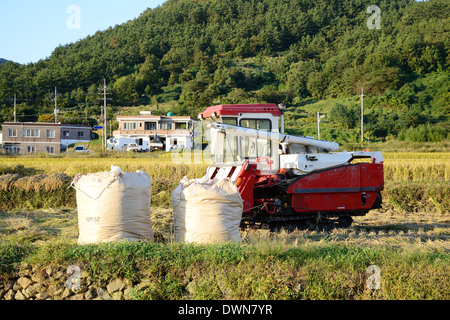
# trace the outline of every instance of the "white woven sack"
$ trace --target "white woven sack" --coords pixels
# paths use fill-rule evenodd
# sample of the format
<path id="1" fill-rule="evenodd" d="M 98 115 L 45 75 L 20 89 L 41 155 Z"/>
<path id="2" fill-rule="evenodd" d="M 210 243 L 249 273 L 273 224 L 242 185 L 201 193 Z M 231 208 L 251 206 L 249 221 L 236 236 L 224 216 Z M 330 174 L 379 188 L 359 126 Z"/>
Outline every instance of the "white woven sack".
<path id="1" fill-rule="evenodd" d="M 239 191 L 234 182 L 228 179 L 202 179 L 192 181 L 189 185 L 184 188 L 182 193 L 186 201 L 185 230 L 185 243 L 191 243 L 210 244 L 214 243 L 235 242 L 242 242 L 239 229 L 243 211 L 243 202 Z"/>
<path id="2" fill-rule="evenodd" d="M 185 226 L 186 204 L 186 200 L 183 194 L 184 189 L 190 184 L 189 180 L 185 176 L 177 187 L 176 187 L 172 193 L 171 198 L 172 205 L 173 209 L 174 219 L 174 238 L 175 242 L 184 242 L 186 230 Z"/>
<path id="3" fill-rule="evenodd" d="M 151 178 L 146 172 L 140 171 L 123 173 L 120 169 L 107 172 L 95 173 L 76 177 L 73 183 L 76 191 L 78 214 L 79 233 L 78 244 L 91 244 L 124 240 L 146 240 L 153 241 L 154 237 L 151 222 Z"/>
<path id="4" fill-rule="evenodd" d="M 190 185 L 196 181 L 200 183 L 207 183 L 210 179 L 206 176 L 200 179 L 196 179 L 188 180 L 187 176 L 181 180 L 179 185 L 176 187 L 172 193 L 171 198 L 174 216 L 174 238 L 175 242 L 179 242 L 183 243 L 185 241 L 186 225 L 185 227 L 186 209 L 186 199 L 184 194 L 184 190 Z"/>

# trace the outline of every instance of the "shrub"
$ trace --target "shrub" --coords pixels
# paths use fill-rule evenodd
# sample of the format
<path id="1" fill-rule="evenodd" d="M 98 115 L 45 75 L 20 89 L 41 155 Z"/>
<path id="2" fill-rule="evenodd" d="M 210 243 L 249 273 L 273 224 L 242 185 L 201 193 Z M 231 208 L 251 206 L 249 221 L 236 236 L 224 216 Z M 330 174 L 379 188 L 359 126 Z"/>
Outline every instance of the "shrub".
<path id="1" fill-rule="evenodd" d="M 427 123 L 428 124 L 423 124 L 416 127 L 410 127 L 406 130 L 403 130 L 399 133 L 398 138 L 401 141 L 406 141 L 404 140 L 415 142 L 439 142 L 447 139 L 448 135 L 445 129 L 437 127 L 431 124 Z"/>
<path id="2" fill-rule="evenodd" d="M 337 104 L 331 109 L 330 113 L 329 118 L 335 123 L 346 129 L 354 129 L 360 118 L 359 114 L 356 108 L 352 107 L 348 107 L 341 104 Z"/>

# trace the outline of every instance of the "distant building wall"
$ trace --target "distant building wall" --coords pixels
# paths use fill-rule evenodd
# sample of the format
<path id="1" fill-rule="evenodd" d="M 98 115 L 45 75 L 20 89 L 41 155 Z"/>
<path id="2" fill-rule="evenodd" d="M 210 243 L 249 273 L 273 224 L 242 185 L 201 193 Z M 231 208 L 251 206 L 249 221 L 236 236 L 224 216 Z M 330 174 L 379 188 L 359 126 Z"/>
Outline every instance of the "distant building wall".
<path id="1" fill-rule="evenodd" d="M 91 128 L 87 126 L 75 126 L 50 123 L 2 123 L 2 129 L 3 143 L 2 148 L 7 151 L 21 154 L 38 153 L 60 154 L 62 145 L 66 146 L 78 142 L 87 142 L 91 141 Z"/>
<path id="2" fill-rule="evenodd" d="M 92 140 L 91 137 L 91 127 L 87 126 L 74 126 L 62 125 L 61 128 L 61 144 L 65 146 L 67 146 L 81 142 L 89 142 Z"/>
<path id="3" fill-rule="evenodd" d="M 22 154 L 35 153 L 43 153 L 58 154 L 60 153 L 61 141 L 60 124 L 42 123 L 2 123 L 3 147 L 4 149 L 11 152 L 17 152 Z"/>

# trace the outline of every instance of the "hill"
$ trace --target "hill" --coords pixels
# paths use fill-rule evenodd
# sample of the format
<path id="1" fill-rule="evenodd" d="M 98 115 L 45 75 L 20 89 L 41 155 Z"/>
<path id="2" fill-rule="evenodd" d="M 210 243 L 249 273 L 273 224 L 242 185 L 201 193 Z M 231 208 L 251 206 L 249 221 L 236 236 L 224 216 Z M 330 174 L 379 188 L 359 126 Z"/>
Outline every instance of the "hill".
<path id="1" fill-rule="evenodd" d="M 225 0 L 207 1 L 169 0 L 160 7 L 146 10 L 139 18 L 95 34 L 77 42 L 56 48 L 50 58 L 29 65 L 7 64 L 0 66 L 0 121 L 10 119 L 12 115 L 10 98 L 16 93 L 22 102 L 18 108 L 18 116 L 28 120 L 36 120 L 39 115 L 53 113 L 52 93 L 56 85 L 62 94 L 59 104 L 64 122 L 83 121 L 86 113 L 95 118 L 98 113 L 97 89 L 106 78 L 114 94 L 110 112 L 116 112 L 119 106 L 151 105 L 162 112 L 161 106 L 169 105 L 172 111 L 193 116 L 206 107 L 215 103 L 264 102 L 285 103 L 288 108 L 288 132 L 306 134 L 314 131 L 317 105 L 327 105 L 320 111 L 328 113 L 324 119 L 323 138 L 336 138 L 351 142 L 358 142 L 358 96 L 363 86 L 365 94 L 365 120 L 370 140 L 384 140 L 390 137 L 414 138 L 417 126 L 424 125 L 429 140 L 446 139 L 449 129 L 448 120 L 450 96 L 449 20 L 450 4 L 447 0 L 431 0 L 424 2 L 387 0 L 379 4 L 381 15 L 381 29 L 368 28 L 367 21 L 374 14 L 367 10 L 373 0 Z"/>
<path id="2" fill-rule="evenodd" d="M 2 64 L 8 62 L 8 60 L 1 58 L 0 59 L 0 64 Z"/>

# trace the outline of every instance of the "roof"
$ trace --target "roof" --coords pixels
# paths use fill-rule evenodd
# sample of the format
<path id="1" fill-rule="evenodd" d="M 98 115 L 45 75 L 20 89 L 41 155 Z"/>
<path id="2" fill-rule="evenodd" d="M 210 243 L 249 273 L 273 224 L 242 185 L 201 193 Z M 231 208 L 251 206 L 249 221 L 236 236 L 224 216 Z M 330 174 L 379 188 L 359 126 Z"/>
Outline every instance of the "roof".
<path id="1" fill-rule="evenodd" d="M 202 113 L 200 113 L 199 117 L 204 118 L 211 117 L 214 112 L 216 116 L 227 116 L 225 115 L 237 116 L 241 113 L 270 113 L 274 116 L 281 116 L 281 112 L 276 104 L 236 104 L 234 105 L 223 105 L 213 106 L 208 108 Z"/>
<path id="2" fill-rule="evenodd" d="M 6 122 L 1 125 L 5 126 L 3 125 L 14 126 L 36 126 L 47 127 L 49 126 L 58 127 L 62 125 L 59 123 L 46 123 L 28 122 Z"/>
<path id="3" fill-rule="evenodd" d="M 117 120 L 125 120 L 129 119 L 136 120 L 166 120 L 164 119 L 173 120 L 195 120 L 195 119 L 189 116 L 157 116 L 151 115 L 153 116 L 147 115 L 137 115 L 135 116 L 119 116 L 118 115 Z"/>
<path id="4" fill-rule="evenodd" d="M 91 129 L 93 128 L 89 125 L 85 125 L 71 124 L 61 124 L 61 127 L 64 128 L 72 128 L 87 129 Z"/>
<path id="5" fill-rule="evenodd" d="M 1 125 L 3 126 L 19 126 L 23 127 L 24 126 L 45 127 L 53 127 L 72 128 L 78 128 L 91 129 L 91 126 L 87 125 L 68 124 L 54 123 L 50 123 L 30 122 L 6 122 Z"/>

